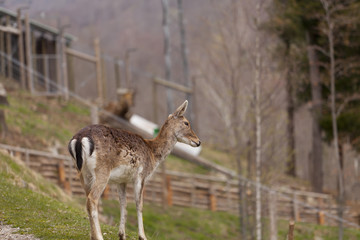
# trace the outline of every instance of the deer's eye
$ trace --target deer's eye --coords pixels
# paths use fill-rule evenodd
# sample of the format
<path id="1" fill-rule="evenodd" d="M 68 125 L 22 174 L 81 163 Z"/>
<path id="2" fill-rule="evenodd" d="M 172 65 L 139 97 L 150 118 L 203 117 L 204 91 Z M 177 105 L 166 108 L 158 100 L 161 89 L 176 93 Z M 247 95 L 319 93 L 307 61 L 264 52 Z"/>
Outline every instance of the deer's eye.
<path id="1" fill-rule="evenodd" d="M 185 125 L 188 126 L 189 126 L 189 123 L 188 122 L 184 122 Z"/>

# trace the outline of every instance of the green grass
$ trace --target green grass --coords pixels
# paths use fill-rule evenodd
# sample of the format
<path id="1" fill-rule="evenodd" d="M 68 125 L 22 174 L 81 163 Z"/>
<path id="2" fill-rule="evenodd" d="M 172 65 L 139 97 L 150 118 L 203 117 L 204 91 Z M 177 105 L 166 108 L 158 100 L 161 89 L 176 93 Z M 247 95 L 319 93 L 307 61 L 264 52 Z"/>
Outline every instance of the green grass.
<path id="1" fill-rule="evenodd" d="M 193 164 L 188 161 L 181 158 L 177 157 L 173 155 L 169 155 L 166 160 L 166 167 L 168 170 L 179 171 L 179 170 L 187 173 L 202 174 L 209 174 L 210 172 L 211 171 L 201 166 Z"/>
<path id="2" fill-rule="evenodd" d="M 159 206 L 146 204 L 145 203 L 143 211 L 144 225 L 147 236 L 153 239 L 164 240 L 172 239 L 177 240 L 196 239 L 200 240 L 211 239 L 239 239 L 238 230 L 237 231 L 238 218 L 234 215 L 223 212 L 214 212 L 190 208 L 169 207 L 165 209 Z M 112 217 L 117 226 L 119 223 L 120 213 L 118 201 L 112 200 L 103 200 L 103 204 L 104 214 Z M 127 208 L 128 212 L 127 224 L 126 227 L 127 231 L 136 231 L 137 227 L 136 212 L 135 206 L 133 203 L 129 203 Z"/>
<path id="3" fill-rule="evenodd" d="M 84 208 L 68 197 L 56 186 L 50 183 L 20 164 L 15 163 L 12 159 L 5 155 L 0 153 L 0 221 L 7 224 L 20 228 L 19 234 L 32 234 L 37 237 L 43 239 L 89 239 L 89 223 Z M 117 227 L 102 224 L 102 230 L 105 239 L 117 239 Z M 136 234 L 129 232 L 128 239 L 136 239 Z"/>
<path id="4" fill-rule="evenodd" d="M 155 205 L 145 204 L 143 212 L 145 231 L 148 237 L 161 240 L 169 239 L 178 240 L 195 239 L 199 240 L 206 239 L 241 239 L 239 231 L 239 220 L 237 216 L 233 214 L 225 212 L 213 212 L 206 210 L 202 210 L 190 208 L 171 207 L 163 208 Z M 323 226 L 307 223 L 296 223 L 294 235 L 296 240 L 312 240 L 316 237 L 320 237 L 324 240 L 338 240 L 338 227 Z M 118 200 L 103 200 L 103 204 L 104 214 L 113 219 L 116 226 L 119 224 L 120 213 Z M 136 209 L 134 203 L 129 203 L 127 208 L 128 212 L 127 224 L 126 227 L 127 231 L 137 231 Z M 288 221 L 282 220 L 278 220 L 278 239 L 285 239 L 288 231 Z M 360 230 L 346 228 L 344 232 L 344 239 L 351 240 L 355 240 L 360 239 Z M 263 239 L 269 239 L 269 219 L 263 218 Z M 253 222 L 255 216 L 249 216 L 249 221 Z M 254 229 L 248 229 L 248 234 L 254 233 Z"/>
<path id="5" fill-rule="evenodd" d="M 317 239 L 314 237 L 319 237 L 323 240 L 338 240 L 338 228 L 336 227 L 316 225 L 308 223 L 295 223 L 294 238 L 296 240 L 301 240 L 310 239 L 308 240 Z M 343 239 L 350 240 L 356 240 L 360 239 L 360 230 L 345 228 L 344 233 Z M 280 239 L 285 239 L 286 233 L 287 235 L 288 222 L 284 221 L 279 221 L 278 228 L 279 226 L 279 233 Z"/>
<path id="6" fill-rule="evenodd" d="M 56 98 L 36 97 L 31 97 L 28 93 L 19 91 L 8 93 L 9 106 L 2 106 L 1 108 L 5 110 L 6 120 L 9 130 L 9 137 L 5 139 L 5 143 L 21 145 L 23 147 L 29 147 L 39 149 L 43 149 L 56 142 L 58 142 L 65 146 L 68 141 L 73 135 L 77 131 L 90 123 L 90 114 L 89 109 L 71 100 L 67 102 L 62 101 Z"/>

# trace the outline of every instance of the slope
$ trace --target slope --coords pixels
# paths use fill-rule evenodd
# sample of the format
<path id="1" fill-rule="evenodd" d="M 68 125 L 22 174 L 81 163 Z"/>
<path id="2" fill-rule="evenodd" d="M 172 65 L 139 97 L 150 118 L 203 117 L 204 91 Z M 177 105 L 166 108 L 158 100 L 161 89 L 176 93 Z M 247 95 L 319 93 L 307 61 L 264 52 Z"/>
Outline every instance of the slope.
<path id="1" fill-rule="evenodd" d="M 0 155 L 0 221 L 8 225 L 21 228 L 19 233 L 26 234 L 32 234 L 36 237 L 44 239 L 89 239 L 89 226 L 85 210 L 79 204 L 63 193 L 61 189 L 47 181 L 37 174 L 27 168 L 18 160 L 11 157 L 5 153 L 1 152 Z M 105 239 L 115 239 L 117 236 L 117 228 L 103 224 L 102 227 Z M 129 239 L 136 239 L 136 234 L 130 232 Z"/>

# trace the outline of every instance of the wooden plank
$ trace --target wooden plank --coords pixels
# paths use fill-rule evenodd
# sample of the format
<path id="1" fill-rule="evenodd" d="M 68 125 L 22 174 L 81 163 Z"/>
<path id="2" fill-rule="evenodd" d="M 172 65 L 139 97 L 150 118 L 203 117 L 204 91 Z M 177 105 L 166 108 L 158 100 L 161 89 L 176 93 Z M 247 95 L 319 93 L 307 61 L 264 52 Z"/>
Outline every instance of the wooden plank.
<path id="1" fill-rule="evenodd" d="M 91 55 L 69 48 L 66 47 L 65 49 L 65 53 L 71 55 L 75 57 L 81 58 L 83 60 L 88 61 L 94 63 L 98 62 L 97 61 L 97 58 Z"/>
<path id="2" fill-rule="evenodd" d="M 8 34 L 14 34 L 18 35 L 19 34 L 19 30 L 17 28 L 10 26 L 7 22 L 7 25 L 6 26 L 0 25 L 0 31 L 4 32 Z"/>
<path id="3" fill-rule="evenodd" d="M 157 84 L 170 88 L 177 90 L 182 92 L 191 94 L 193 91 L 192 89 L 176 83 L 172 82 L 159 78 L 154 78 L 153 82 L 154 81 Z"/>

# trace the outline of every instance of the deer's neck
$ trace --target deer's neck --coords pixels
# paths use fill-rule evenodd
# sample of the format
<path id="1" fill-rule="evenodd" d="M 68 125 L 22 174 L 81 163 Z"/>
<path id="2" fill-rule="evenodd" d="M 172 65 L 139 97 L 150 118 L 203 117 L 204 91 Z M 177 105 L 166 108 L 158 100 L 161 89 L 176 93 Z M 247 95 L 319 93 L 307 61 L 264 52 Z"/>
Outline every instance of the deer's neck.
<path id="1" fill-rule="evenodd" d="M 170 154 L 174 147 L 177 141 L 176 137 L 171 133 L 162 128 L 159 133 L 157 137 L 151 140 L 148 140 L 149 145 L 150 145 L 155 158 L 155 161 L 160 163 L 161 162 Z"/>

